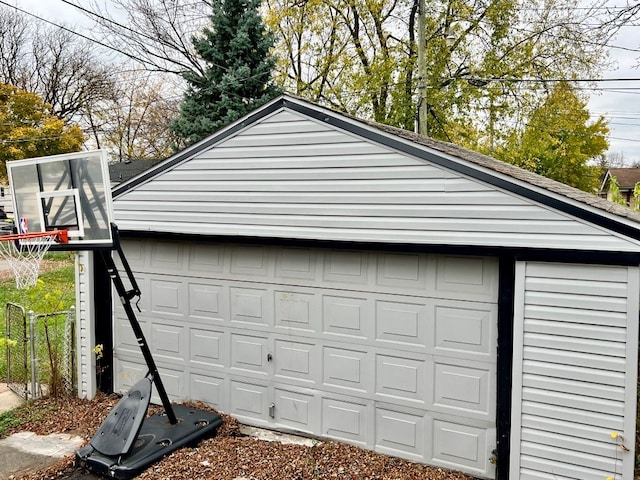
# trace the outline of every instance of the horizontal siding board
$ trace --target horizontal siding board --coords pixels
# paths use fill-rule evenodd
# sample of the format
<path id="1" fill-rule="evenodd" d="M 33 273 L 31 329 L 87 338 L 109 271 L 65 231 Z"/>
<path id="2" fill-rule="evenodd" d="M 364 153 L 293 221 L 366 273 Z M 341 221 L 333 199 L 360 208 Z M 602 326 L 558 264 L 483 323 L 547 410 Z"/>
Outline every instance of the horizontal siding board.
<path id="1" fill-rule="evenodd" d="M 321 166 L 328 168 L 341 168 L 382 167 L 386 168 L 425 165 L 416 160 L 400 154 L 386 152 L 362 153 L 356 152 L 337 154 L 320 155 L 317 151 L 315 155 L 285 156 L 257 158 L 253 156 L 227 158 L 220 155 L 214 160 L 203 155 L 194 158 L 178 167 L 182 170 L 201 170 L 205 171 L 222 170 L 235 170 L 239 171 L 252 170 L 263 170 L 270 169 L 276 171 L 283 169 L 317 169 Z"/>
<path id="2" fill-rule="evenodd" d="M 567 308 L 584 309 L 605 312 L 611 311 L 616 312 L 626 312 L 626 302 L 624 298 L 616 297 L 595 297 L 588 295 L 578 295 L 530 291 L 525 294 L 525 300 L 527 304 L 540 305 L 557 305 Z"/>
<path id="3" fill-rule="evenodd" d="M 301 204 L 230 202 L 213 204 L 209 202 L 193 201 L 179 201 L 173 200 L 160 203 L 152 200 L 136 201 L 121 201 L 118 207 L 120 211 L 139 211 L 143 209 L 150 212 L 185 212 L 183 211 L 206 213 L 213 211 L 229 214 L 244 214 L 248 211 L 252 211 L 257 215 L 298 215 L 302 214 L 324 216 L 324 215 L 370 217 L 395 217 L 422 218 L 426 216 L 430 218 L 446 218 L 464 215 L 468 218 L 477 219 L 487 218 L 486 206 L 447 205 L 385 205 L 363 204 L 343 204 L 340 209 L 330 204 Z M 493 218 L 504 219 L 536 219 L 553 221 L 552 216 L 547 212 L 532 208 L 507 206 L 493 209 L 491 214 Z"/>
<path id="4" fill-rule="evenodd" d="M 562 433 L 550 432 L 527 428 L 523 428 L 522 433 L 522 437 L 523 441 L 553 447 L 559 445 L 570 445 L 569 450 L 609 459 L 615 456 L 617 447 L 612 443 L 608 444 L 600 441 L 594 441 L 579 437 L 570 436 Z"/>
<path id="5" fill-rule="evenodd" d="M 556 335 L 565 337 L 589 339 L 600 340 L 610 342 L 615 342 L 626 343 L 626 329 L 622 327 L 607 325 L 593 325 L 582 323 L 557 322 L 548 320 L 543 320 L 527 318 L 525 324 L 524 329 L 525 333 L 530 333 Z"/>
<path id="6" fill-rule="evenodd" d="M 570 477 L 558 475 L 557 473 L 548 473 L 522 468 L 524 469 L 520 469 L 519 480 L 576 480 L 576 477 Z"/>
<path id="7" fill-rule="evenodd" d="M 591 397 L 619 402 L 624 402 L 624 388 L 619 386 L 577 381 L 564 378 L 557 378 L 526 373 L 523 374 L 522 383 L 524 388 L 533 388 L 555 392 L 560 392 L 587 397 Z"/>
<path id="8" fill-rule="evenodd" d="M 372 154 L 377 154 L 388 151 L 376 145 L 364 142 L 346 141 L 339 143 L 308 145 L 300 145 L 296 144 L 283 146 L 275 149 L 240 146 L 232 147 L 227 147 L 223 144 L 219 145 L 215 148 L 199 154 L 197 158 L 214 159 L 248 158 L 297 157 L 303 156 L 314 157 L 319 154 L 323 155 L 339 157 L 343 154 L 350 155 L 357 154 L 361 155 Z"/>
<path id="9" fill-rule="evenodd" d="M 197 180 L 191 181 L 186 184 L 181 181 L 174 181 L 166 178 L 153 183 L 153 190 L 157 192 L 165 192 L 178 191 L 186 187 L 194 191 L 216 191 L 220 192 L 231 191 L 259 194 L 265 192 L 284 190 L 294 192 L 386 192 L 398 190 L 416 192 L 423 192 L 444 191 L 444 180 L 431 178 L 414 180 L 398 179 L 360 179 L 338 180 L 327 182 L 310 180 L 294 181 L 295 180 L 274 182 L 257 180 L 245 181 L 225 181 Z"/>
<path id="10" fill-rule="evenodd" d="M 575 409 L 570 406 L 565 406 L 553 405 L 523 400 L 522 403 L 522 413 L 525 414 L 544 417 L 551 419 L 555 419 L 608 429 L 610 431 L 619 431 L 623 430 L 623 419 L 619 416 L 603 413 L 586 411 Z"/>
<path id="11" fill-rule="evenodd" d="M 568 294 L 585 295 L 597 297 L 609 297 L 626 298 L 627 289 L 626 282 L 612 282 L 610 281 L 604 282 L 596 277 L 588 280 L 570 280 L 558 278 L 550 278 L 546 279 L 538 278 L 531 278 L 527 279 L 526 286 L 527 290 L 539 292 L 550 292 L 564 294 Z"/>
<path id="12" fill-rule="evenodd" d="M 223 144 L 221 144 L 221 148 L 233 148 L 237 147 L 246 148 L 257 147 L 261 148 L 270 147 L 287 147 L 293 144 L 297 146 L 312 145 L 323 144 L 321 145 L 340 144 L 344 144 L 350 141 L 354 143 L 363 143 L 361 139 L 348 136 L 341 132 L 332 129 L 324 128 L 300 132 L 296 127 L 291 131 L 275 131 L 271 130 L 268 134 L 261 132 L 256 133 L 256 129 L 250 129 L 241 134 L 229 139 Z"/>
<path id="13" fill-rule="evenodd" d="M 251 135 L 259 134 L 266 135 L 273 133 L 281 133 L 282 131 L 302 133 L 307 133 L 329 131 L 330 127 L 311 120 L 303 120 L 299 117 L 284 112 L 275 118 L 266 118 L 261 122 L 251 127 Z"/>
<path id="14" fill-rule="evenodd" d="M 575 466 L 598 470 L 602 472 L 615 472 L 617 465 L 617 461 L 614 454 L 610 457 L 604 457 L 597 455 L 592 455 L 585 452 L 579 452 L 556 446 L 543 445 L 531 442 L 522 441 L 522 452 L 524 456 L 543 458 L 548 461 L 553 462 L 560 462 L 565 465 L 564 469 L 566 473 L 570 473 Z M 549 468 L 548 472 L 552 473 L 559 470 Z"/>
<path id="15" fill-rule="evenodd" d="M 281 110 L 274 114 L 267 116 L 263 119 L 261 123 L 277 123 L 296 122 L 294 123 L 303 122 L 311 122 L 316 123 L 310 119 L 304 119 L 298 114 L 288 110 Z"/>
<path id="16" fill-rule="evenodd" d="M 574 366 L 580 366 L 589 368 L 617 372 L 625 372 L 625 359 L 617 357 L 606 357 L 601 355 L 595 354 L 577 352 L 552 350 L 539 347 L 531 347 L 524 345 L 525 358 L 529 360 L 545 361 L 551 363 Z"/>
<path id="17" fill-rule="evenodd" d="M 527 265 L 527 281 L 534 278 L 563 279 L 568 279 L 572 281 L 579 280 L 592 280 L 596 278 L 603 282 L 617 282 L 627 283 L 627 274 L 626 270 L 615 266 L 575 264 L 562 264 L 562 268 L 550 268 L 548 264 L 540 263 L 532 263 Z"/>
<path id="18" fill-rule="evenodd" d="M 526 305 L 524 313 L 529 325 L 535 327 L 536 322 L 554 323 L 560 326 L 559 329 L 564 324 L 573 322 L 577 325 L 600 327 L 620 328 L 624 329 L 626 325 L 626 312 L 604 312 L 596 310 L 578 310 L 571 308 L 543 305 Z"/>
<path id="19" fill-rule="evenodd" d="M 495 219 L 489 227 L 483 219 L 474 219 L 468 218 L 463 224 L 458 220 L 449 218 L 393 217 L 369 217 L 365 218 L 348 216 L 328 215 L 305 216 L 301 215 L 270 215 L 191 212 L 182 212 L 176 211 L 180 216 L 180 221 L 187 223 L 201 223 L 211 225 L 215 224 L 264 226 L 295 227 L 303 223 L 312 228 L 346 228 L 363 229 L 374 227 L 383 230 L 414 230 L 426 232 L 438 231 L 445 232 L 482 232 L 501 233 L 508 226 L 511 232 L 524 233 L 535 231 L 534 222 Z M 166 211 L 148 211 L 146 215 L 147 221 L 164 221 L 168 216 Z M 556 222 L 554 228 L 559 233 L 571 233 L 572 225 Z M 130 212 L 121 212 L 119 218 L 125 220 L 130 218 Z"/>
<path id="20" fill-rule="evenodd" d="M 553 363 L 546 361 L 538 361 L 528 358 L 523 361 L 522 368 L 522 372 L 555 378 L 588 382 L 592 382 L 597 384 L 621 387 L 625 386 L 625 376 L 623 371 L 614 371 L 588 367 L 581 365 L 572 365 Z"/>
<path id="21" fill-rule="evenodd" d="M 572 409 L 578 409 L 586 411 L 590 413 L 598 413 L 622 416 L 624 413 L 624 402 L 618 402 L 610 400 L 593 397 L 589 397 L 529 387 L 524 386 L 522 396 L 524 401 L 536 402 L 548 405 L 563 406 L 571 406 Z"/>
<path id="22" fill-rule="evenodd" d="M 553 348 L 559 351 L 567 351 L 590 354 L 603 355 L 608 355 L 613 357 L 624 358 L 626 355 L 626 342 L 617 342 L 613 341 L 597 340 L 575 337 L 565 337 L 557 335 L 553 335 L 537 333 L 525 333 L 523 345 L 527 347 Z"/>
<path id="23" fill-rule="evenodd" d="M 227 192 L 184 189 L 173 191 L 170 196 L 162 197 L 158 191 L 147 188 L 136 190 L 117 200 L 116 207 L 120 209 L 120 204 L 135 203 L 146 201 L 163 204 L 165 202 L 188 202 L 215 203 L 225 204 L 237 202 L 294 205 L 303 208 L 307 205 L 321 204 L 331 205 L 339 211 L 339 206 L 348 205 L 370 204 L 396 206 L 433 206 L 444 207 L 448 205 L 464 207 L 470 204 L 483 207 L 491 206 L 492 211 L 496 206 L 500 209 L 511 208 L 516 212 L 523 208 L 530 212 L 530 206 L 522 202 L 511 202 L 506 196 L 490 191 L 480 193 L 470 192 L 443 199 L 442 193 L 437 191 L 421 192 L 387 192 L 383 195 L 375 195 L 369 192 L 345 192 L 326 194 L 281 191 L 263 192 L 258 196 L 250 195 L 246 192 L 238 191 Z M 557 214 L 544 210 L 541 215 L 554 220 L 559 218 Z M 140 211 L 144 211 L 144 205 L 141 205 Z M 487 213 L 487 219 L 492 214 Z"/>
<path id="24" fill-rule="evenodd" d="M 219 169 L 177 169 L 166 173 L 161 181 L 199 182 L 206 181 L 210 182 L 233 181 L 251 182 L 257 180 L 277 183 L 293 181 L 312 181 L 316 183 L 323 181 L 333 182 L 339 180 L 374 180 L 407 179 L 411 180 L 422 179 L 437 179 L 444 182 L 444 176 L 442 170 L 423 166 L 399 166 L 382 169 L 378 168 L 310 168 L 306 169 L 292 168 L 275 169 L 271 168 L 246 170 L 230 169 L 225 170 Z"/>
<path id="25" fill-rule="evenodd" d="M 605 463 L 606 467 L 603 469 L 598 469 L 577 465 L 570 464 L 563 459 L 561 453 L 554 455 L 559 458 L 559 461 L 537 456 L 547 452 L 539 449 L 534 451 L 535 455 L 528 453 L 522 455 L 521 460 L 521 465 L 523 469 L 546 473 L 549 477 L 541 477 L 555 480 L 558 478 L 568 478 L 574 480 L 605 480 L 616 472 L 616 465 L 615 460 L 611 460 L 610 463 Z M 518 479 L 525 478 L 519 475 Z"/>
<path id="26" fill-rule="evenodd" d="M 523 414 L 521 420 L 521 425 L 523 430 L 528 429 L 555 433 L 559 432 L 569 437 L 579 438 L 596 442 L 602 442 L 609 446 L 611 439 L 610 435 L 611 431 L 609 428 L 593 426 L 560 419 L 528 414 Z"/>

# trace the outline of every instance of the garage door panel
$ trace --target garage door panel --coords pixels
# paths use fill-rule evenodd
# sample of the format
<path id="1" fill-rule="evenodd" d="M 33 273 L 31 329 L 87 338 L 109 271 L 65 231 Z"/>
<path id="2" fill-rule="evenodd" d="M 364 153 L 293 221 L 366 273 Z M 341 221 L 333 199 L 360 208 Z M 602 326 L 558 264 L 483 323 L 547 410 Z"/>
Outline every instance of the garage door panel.
<path id="1" fill-rule="evenodd" d="M 275 315 L 274 320 L 276 329 L 280 330 L 304 332 L 309 333 L 319 333 L 321 330 L 320 324 L 321 314 L 321 306 L 320 297 L 317 293 L 305 292 L 293 289 L 279 289 L 274 292 L 274 299 Z"/>
<path id="2" fill-rule="evenodd" d="M 425 359 L 394 356 L 380 354 L 376 356 L 376 397 L 381 398 L 388 402 L 392 401 L 398 404 L 406 404 L 418 407 L 424 407 L 429 396 L 429 391 L 427 373 L 432 367 L 432 362 Z"/>
<path id="3" fill-rule="evenodd" d="M 267 425 L 269 422 L 269 407 L 272 402 L 269 388 L 266 384 L 254 382 L 247 380 L 232 380 L 230 391 L 230 405 L 229 413 L 237 416 L 242 419 L 246 419 L 255 424 L 262 424 Z"/>
<path id="4" fill-rule="evenodd" d="M 187 357 L 188 343 L 188 333 L 186 327 L 178 326 L 174 324 L 156 322 L 151 323 L 149 343 L 150 348 L 156 360 L 160 360 L 174 362 L 179 365 L 183 365 Z"/>
<path id="5" fill-rule="evenodd" d="M 232 323 L 243 324 L 248 324 L 263 327 L 271 326 L 270 292 L 265 288 L 255 288 L 232 286 L 230 289 L 230 318 Z"/>
<path id="6" fill-rule="evenodd" d="M 185 381 L 188 377 L 185 373 L 183 369 L 178 369 L 170 368 L 158 362 L 158 369 L 164 386 L 168 396 L 171 401 L 184 401 L 188 396 Z M 154 384 L 152 391 L 152 401 L 160 405 L 161 401 Z"/>
<path id="7" fill-rule="evenodd" d="M 138 381 L 145 377 L 147 370 L 141 355 L 140 354 L 138 359 L 136 356 L 124 357 L 116 357 L 114 363 L 115 378 L 114 379 L 114 390 L 117 392 L 123 393 L 129 390 Z"/>
<path id="8" fill-rule="evenodd" d="M 321 351 L 319 345 L 312 343 L 298 342 L 282 339 L 276 339 L 273 357 L 275 371 L 275 375 L 279 381 L 286 379 L 295 383 L 299 383 L 309 385 L 314 385 L 320 383 L 321 377 Z"/>
<path id="9" fill-rule="evenodd" d="M 247 246 L 235 245 L 231 250 L 230 271 L 233 276 L 237 278 L 243 278 L 247 276 L 262 278 L 269 278 L 269 266 L 268 247 L 262 246 Z"/>
<path id="10" fill-rule="evenodd" d="M 223 330 L 216 330 L 190 327 L 189 332 L 189 346 L 188 350 L 191 364 L 204 368 L 209 368 L 213 367 L 222 368 L 228 368 L 229 364 L 229 334 Z"/>
<path id="11" fill-rule="evenodd" d="M 317 260 L 318 253 L 316 249 L 307 248 L 283 247 L 277 249 L 276 256 L 275 272 L 276 278 L 295 280 L 297 284 L 300 280 L 316 280 L 318 275 Z"/>
<path id="12" fill-rule="evenodd" d="M 140 353 L 140 348 L 136 337 L 127 318 L 123 316 L 124 312 L 116 312 L 116 316 L 114 320 L 114 334 L 118 340 L 115 344 L 116 351 L 120 353 L 131 353 L 137 355 Z M 146 337 L 148 334 L 148 326 L 147 322 L 140 320 L 139 323 L 142 330 Z"/>
<path id="13" fill-rule="evenodd" d="M 183 254 L 184 248 L 177 243 L 166 241 L 159 241 L 152 244 L 150 255 L 150 266 L 153 271 L 180 273 L 182 272 L 186 263 L 183 260 Z"/>
<path id="14" fill-rule="evenodd" d="M 377 408 L 375 422 L 375 448 L 377 452 L 393 455 L 398 455 L 418 461 L 424 461 L 428 443 L 426 432 L 429 430 L 430 419 L 425 413 L 410 413 L 381 408 Z"/>
<path id="15" fill-rule="evenodd" d="M 201 272 L 206 276 L 210 276 L 215 273 L 218 274 L 224 272 L 225 268 L 224 246 L 208 243 L 206 244 L 194 244 L 189 248 L 188 259 L 188 270 L 194 272 Z"/>
<path id="16" fill-rule="evenodd" d="M 479 474 L 483 476 L 493 476 L 494 467 L 489 462 L 491 446 L 495 444 L 495 430 L 435 418 L 432 424 L 434 429 L 431 433 L 433 440 L 432 462 L 451 468 L 458 468 L 461 464 L 467 466 L 471 471 L 475 470 Z"/>
<path id="17" fill-rule="evenodd" d="M 373 422 L 374 412 L 373 402 L 357 401 L 352 398 L 347 399 L 335 398 L 323 398 L 322 403 L 322 427 L 321 434 L 331 438 L 362 446 L 372 447 L 374 440 L 373 436 L 374 430 L 372 426 Z"/>
<path id="18" fill-rule="evenodd" d="M 379 342 L 392 344 L 402 349 L 424 351 L 428 350 L 428 340 L 433 329 L 433 321 L 427 301 L 419 301 L 415 299 L 404 301 L 393 301 L 377 300 L 375 306 L 376 330 L 375 337 Z"/>
<path id="19" fill-rule="evenodd" d="M 270 352 L 269 342 L 269 338 L 266 336 L 248 335 L 236 333 L 231 333 L 231 366 L 232 370 L 256 375 L 266 377 L 270 372 L 267 363 L 267 356 Z"/>
<path id="20" fill-rule="evenodd" d="M 275 403 L 274 414 L 276 423 L 283 427 L 305 433 L 312 434 L 318 432 L 320 424 L 320 404 L 315 395 L 307 393 L 296 392 L 289 389 L 285 389 L 276 387 L 274 390 Z"/>
<path id="21" fill-rule="evenodd" d="M 435 320 L 435 344 L 434 349 L 436 354 L 453 355 L 469 358 L 483 358 L 489 360 L 495 357 L 495 353 L 497 341 L 497 335 L 495 321 L 497 314 L 495 306 L 480 303 L 468 302 L 457 302 L 437 301 L 434 312 Z"/>
<path id="22" fill-rule="evenodd" d="M 147 271 L 148 269 L 148 255 L 150 251 L 148 248 L 148 244 L 140 240 L 130 239 L 126 239 L 126 258 L 132 270 Z M 114 260 L 119 269 L 121 270 L 122 263 L 118 255 L 114 255 Z"/>
<path id="23" fill-rule="evenodd" d="M 367 285 L 369 280 L 369 257 L 368 252 L 356 251 L 328 250 L 324 252 L 324 272 L 323 279 L 328 282 L 334 285 Z"/>
<path id="24" fill-rule="evenodd" d="M 394 289 L 401 289 L 406 293 L 414 291 L 421 295 L 426 291 L 428 274 L 427 261 L 426 256 L 418 254 L 388 253 L 385 252 L 378 255 L 377 273 L 377 284 L 380 286 L 390 287 Z"/>
<path id="25" fill-rule="evenodd" d="M 484 419 L 493 421 L 495 417 L 495 370 L 493 364 L 484 366 L 478 363 L 455 361 L 451 359 L 435 357 L 433 367 L 433 403 L 432 407 L 434 411 L 463 415 L 470 418 Z"/>
<path id="26" fill-rule="evenodd" d="M 190 399 L 194 401 L 201 401 L 213 408 L 223 411 L 229 411 L 227 398 L 228 392 L 227 382 L 224 376 L 207 375 L 195 373 L 190 373 L 189 380 L 189 385 Z"/>
<path id="27" fill-rule="evenodd" d="M 200 322 L 208 324 L 215 323 L 221 323 L 229 318 L 229 309 L 227 300 L 228 294 L 227 288 L 220 284 L 213 284 L 190 282 L 187 284 L 188 294 L 188 309 L 189 321 L 194 322 Z"/>
<path id="28" fill-rule="evenodd" d="M 373 338 L 373 324 L 372 320 L 374 317 L 373 306 L 373 302 L 365 297 L 353 297 L 343 296 L 323 295 L 322 300 L 322 314 L 323 332 L 327 334 L 341 336 L 359 340 Z"/>
<path id="29" fill-rule="evenodd" d="M 187 311 L 186 306 L 187 301 L 186 290 L 184 283 L 180 281 L 163 280 L 157 279 L 152 279 L 150 283 L 150 302 L 151 312 L 162 314 L 165 316 L 172 316 L 181 317 L 185 315 Z"/>
<path id="30" fill-rule="evenodd" d="M 344 390 L 344 392 L 358 392 L 362 394 L 371 394 L 373 386 L 373 366 L 372 357 L 367 351 L 345 348 L 327 346 L 323 348 L 323 384 L 338 390 Z"/>
<path id="31" fill-rule="evenodd" d="M 434 289 L 436 296 L 471 301 L 481 301 L 494 302 L 497 297 L 497 262 L 493 259 L 475 257 L 442 255 L 437 257 L 432 257 L 431 261 L 435 263 L 435 282 Z"/>

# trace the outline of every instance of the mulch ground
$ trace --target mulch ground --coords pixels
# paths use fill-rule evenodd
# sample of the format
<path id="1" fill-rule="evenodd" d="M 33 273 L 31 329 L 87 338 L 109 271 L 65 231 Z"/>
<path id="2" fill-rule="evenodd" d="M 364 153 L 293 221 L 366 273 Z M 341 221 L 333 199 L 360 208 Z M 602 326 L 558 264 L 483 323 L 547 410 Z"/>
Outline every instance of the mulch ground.
<path id="1" fill-rule="evenodd" d="M 468 480 L 472 478 L 461 473 L 427 466 L 379 454 L 350 445 L 328 441 L 319 441 L 313 446 L 288 445 L 261 440 L 241 435 L 237 420 L 221 413 L 223 420 L 214 437 L 203 440 L 196 447 L 186 447 L 176 451 L 150 467 L 136 478 L 144 480 L 154 479 L 227 480 L 239 479 L 264 480 L 286 479 L 293 480 L 341 479 L 349 480 Z M 118 399 L 115 395 L 99 395 L 96 399 L 89 401 L 75 398 L 37 400 L 21 407 L 17 414 L 21 418 L 29 418 L 8 432 L 31 431 L 39 434 L 64 433 L 78 435 L 89 441 Z M 67 457 L 46 470 L 26 475 L 22 480 L 32 480 L 76 478 L 78 471 L 73 457 Z M 150 413 L 157 412 L 159 407 L 152 407 Z M 208 409 L 201 405 L 193 405 L 197 408 Z"/>

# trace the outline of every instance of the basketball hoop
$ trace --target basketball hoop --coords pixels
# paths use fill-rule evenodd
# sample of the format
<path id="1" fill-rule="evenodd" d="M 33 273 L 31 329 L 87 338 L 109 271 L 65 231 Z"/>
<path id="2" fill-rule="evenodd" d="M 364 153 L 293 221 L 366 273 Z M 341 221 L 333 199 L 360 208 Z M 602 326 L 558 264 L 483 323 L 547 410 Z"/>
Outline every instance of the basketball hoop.
<path id="1" fill-rule="evenodd" d="M 36 285 L 41 262 L 45 254 L 54 242 L 63 243 L 68 243 L 68 236 L 66 230 L 55 230 L 57 231 L 30 233 L 15 234 L 0 236 L 0 256 L 4 258 L 8 263 L 14 274 L 16 282 L 17 289 L 25 289 Z"/>

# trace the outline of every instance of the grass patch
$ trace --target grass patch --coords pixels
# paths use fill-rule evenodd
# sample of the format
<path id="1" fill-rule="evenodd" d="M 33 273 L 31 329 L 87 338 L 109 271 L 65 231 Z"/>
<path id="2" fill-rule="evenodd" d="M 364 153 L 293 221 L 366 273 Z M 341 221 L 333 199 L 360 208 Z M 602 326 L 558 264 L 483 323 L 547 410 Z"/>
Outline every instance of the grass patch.
<path id="1" fill-rule="evenodd" d="M 55 406 L 50 404 L 46 405 L 34 402 L 27 402 L 7 412 L 0 413 L 0 438 L 4 438 L 17 430 L 20 425 L 30 422 L 38 422 L 44 419 L 48 415 L 55 411 Z"/>
<path id="2" fill-rule="evenodd" d="M 6 334 L 6 304 L 12 302 L 22 306 L 26 312 L 32 310 L 37 314 L 44 314 L 68 310 L 71 306 L 75 305 L 75 278 L 74 257 L 67 252 L 55 252 L 46 254 L 47 271 L 40 274 L 37 286 L 23 290 L 16 288 L 13 276 L 0 282 L 0 338 L 4 339 Z M 6 346 L 0 344 L 0 379 L 6 378 Z"/>
<path id="3" fill-rule="evenodd" d="M 23 290 L 16 288 L 13 276 L 0 282 L 0 307 L 3 311 L 2 318 L 4 320 L 4 308 L 9 301 L 23 306 L 26 311 L 32 310 L 36 313 L 48 313 L 59 310 L 65 310 L 75 304 L 75 273 L 73 257 L 66 252 L 55 252 L 46 254 L 44 261 L 48 263 L 48 271 L 40 274 L 38 284 L 32 288 Z M 3 320 L 0 331 L 4 333 L 5 327 Z"/>

